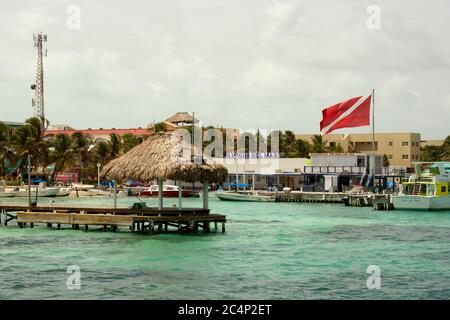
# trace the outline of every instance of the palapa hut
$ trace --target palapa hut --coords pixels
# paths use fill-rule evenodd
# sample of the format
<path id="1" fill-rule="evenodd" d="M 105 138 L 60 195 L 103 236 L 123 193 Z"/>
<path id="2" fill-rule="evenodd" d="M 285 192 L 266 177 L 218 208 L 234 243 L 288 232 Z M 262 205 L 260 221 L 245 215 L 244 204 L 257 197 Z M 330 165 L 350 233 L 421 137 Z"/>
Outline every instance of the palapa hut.
<path id="1" fill-rule="evenodd" d="M 203 208 L 208 209 L 208 183 L 221 182 L 225 180 L 228 173 L 226 168 L 222 165 L 209 158 L 203 157 L 200 149 L 192 146 L 177 136 L 164 133 L 159 133 L 152 136 L 125 154 L 107 164 L 103 169 L 101 174 L 110 179 L 119 180 L 130 178 L 134 180 L 147 181 L 157 179 L 159 188 L 158 197 L 158 208 L 163 209 L 162 193 L 163 180 L 170 180 L 190 182 L 194 182 L 198 181 L 203 183 Z M 181 183 L 179 183 L 180 187 L 179 198 L 179 207 L 181 210 Z"/>

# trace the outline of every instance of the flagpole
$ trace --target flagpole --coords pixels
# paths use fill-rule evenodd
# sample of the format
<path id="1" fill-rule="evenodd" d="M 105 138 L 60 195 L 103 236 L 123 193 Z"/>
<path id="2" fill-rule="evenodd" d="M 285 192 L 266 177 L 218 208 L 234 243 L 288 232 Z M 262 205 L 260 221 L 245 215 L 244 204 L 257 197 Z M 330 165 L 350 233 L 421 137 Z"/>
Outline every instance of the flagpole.
<path id="1" fill-rule="evenodd" d="M 371 179 L 373 179 L 373 186 L 375 183 L 375 166 L 376 162 L 375 155 L 375 111 L 374 113 L 375 105 L 375 89 L 373 89 L 372 94 L 372 141 L 372 151 L 371 172 Z"/>
<path id="2" fill-rule="evenodd" d="M 375 114 L 374 110 L 375 106 L 375 91 L 373 88 L 372 95 L 372 152 L 374 156 L 375 154 Z"/>

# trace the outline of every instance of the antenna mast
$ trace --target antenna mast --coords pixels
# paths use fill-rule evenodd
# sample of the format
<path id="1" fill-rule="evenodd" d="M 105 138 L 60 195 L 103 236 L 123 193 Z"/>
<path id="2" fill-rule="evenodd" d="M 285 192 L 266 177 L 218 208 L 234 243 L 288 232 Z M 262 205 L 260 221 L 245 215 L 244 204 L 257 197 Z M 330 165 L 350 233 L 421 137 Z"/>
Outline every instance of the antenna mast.
<path id="1" fill-rule="evenodd" d="M 44 131 L 46 127 L 46 123 L 44 109 L 44 81 L 43 58 L 43 42 L 47 42 L 47 36 L 41 32 L 33 35 L 34 45 L 37 49 L 37 60 L 36 79 L 35 83 L 31 85 L 31 89 L 35 91 L 35 97 L 32 101 L 32 105 L 34 108 L 34 116 L 40 119 L 41 125 L 41 130 Z M 47 52 L 45 49 L 45 56 L 47 56 Z"/>

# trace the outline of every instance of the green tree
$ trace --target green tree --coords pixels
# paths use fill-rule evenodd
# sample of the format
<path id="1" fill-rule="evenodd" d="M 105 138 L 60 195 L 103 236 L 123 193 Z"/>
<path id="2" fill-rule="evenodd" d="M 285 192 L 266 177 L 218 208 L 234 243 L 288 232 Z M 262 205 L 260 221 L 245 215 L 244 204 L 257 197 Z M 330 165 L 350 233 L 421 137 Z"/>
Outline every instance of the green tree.
<path id="1" fill-rule="evenodd" d="M 125 153 L 127 152 L 142 142 L 142 139 L 139 139 L 138 137 L 131 133 L 127 133 L 122 136 L 122 152 Z"/>
<path id="2" fill-rule="evenodd" d="M 299 157 L 303 157 L 304 158 L 308 157 L 310 153 L 312 148 L 311 144 L 307 141 L 301 139 L 297 139 L 295 143 L 298 154 Z"/>
<path id="3" fill-rule="evenodd" d="M 120 155 L 121 151 L 122 143 L 120 136 L 114 133 L 112 134 L 110 134 L 109 147 L 110 155 L 113 159 L 114 158 Z"/>
<path id="4" fill-rule="evenodd" d="M 441 160 L 446 161 L 450 161 L 450 136 L 447 136 L 442 146 L 441 147 Z"/>
<path id="5" fill-rule="evenodd" d="M 93 142 L 91 138 L 85 134 L 81 132 L 75 132 L 71 138 L 72 147 L 74 151 L 78 154 L 78 159 L 82 169 L 83 178 L 87 177 L 86 176 L 86 170 L 89 166 L 89 153 L 93 145 Z"/>
<path id="6" fill-rule="evenodd" d="M 312 152 L 317 153 L 325 153 L 326 151 L 326 145 L 327 141 L 323 139 L 323 136 L 321 135 L 313 135 L 312 139 Z"/>
<path id="7" fill-rule="evenodd" d="M 50 154 L 55 164 L 54 170 L 52 174 L 52 180 L 62 171 L 67 168 L 74 165 L 77 161 L 79 155 L 73 144 L 70 136 L 66 134 L 58 134 L 53 138 L 51 139 L 49 144 L 51 152 Z"/>
<path id="8" fill-rule="evenodd" d="M 336 144 L 334 144 L 327 147 L 324 149 L 328 152 L 335 153 L 343 153 L 344 151 L 344 150 L 340 143 Z"/>
<path id="9" fill-rule="evenodd" d="M 6 160 L 12 156 L 12 151 L 10 145 L 10 140 L 9 129 L 4 123 L 0 122 L 0 176 L 3 177 L 6 175 Z"/>
<path id="10" fill-rule="evenodd" d="M 167 130 L 165 123 L 161 122 L 160 123 L 156 123 L 153 127 L 153 132 L 155 133 L 162 132 L 166 132 Z"/>
<path id="11" fill-rule="evenodd" d="M 38 118 L 34 117 L 26 120 L 24 125 L 16 129 L 14 134 L 11 139 L 11 145 L 14 149 L 17 158 L 21 161 L 20 168 L 22 172 L 27 163 L 27 156 L 31 155 L 34 166 L 47 166 L 49 159 L 48 146 L 48 142 L 43 139 L 40 121 Z"/>
<path id="12" fill-rule="evenodd" d="M 97 166 L 96 165 L 98 162 L 102 165 L 104 165 L 109 161 L 110 157 L 110 146 L 108 142 L 104 141 L 98 141 L 92 151 L 91 165 Z"/>
<path id="13" fill-rule="evenodd" d="M 422 148 L 421 153 L 421 157 L 422 161 L 430 162 L 437 161 L 441 160 L 442 154 L 442 147 L 436 146 L 426 146 Z"/>

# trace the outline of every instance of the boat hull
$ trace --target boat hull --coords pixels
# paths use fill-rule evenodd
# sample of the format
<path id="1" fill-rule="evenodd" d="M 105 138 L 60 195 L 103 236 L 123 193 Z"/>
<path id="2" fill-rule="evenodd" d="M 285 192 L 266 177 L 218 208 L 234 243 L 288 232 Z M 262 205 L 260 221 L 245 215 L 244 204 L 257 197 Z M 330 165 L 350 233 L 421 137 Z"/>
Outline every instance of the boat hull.
<path id="1" fill-rule="evenodd" d="M 266 196 L 247 194 L 221 192 L 216 192 L 215 194 L 220 200 L 225 201 L 235 201 L 256 202 L 275 202 L 275 197 L 271 196 Z"/>
<path id="2" fill-rule="evenodd" d="M 0 192 L 0 198 L 10 197 L 14 197 L 18 194 L 15 192 Z"/>
<path id="3" fill-rule="evenodd" d="M 52 188 L 48 189 L 45 189 L 39 190 L 39 188 L 36 195 L 36 189 L 32 189 L 31 192 L 31 197 L 56 197 L 58 194 L 60 189 L 58 188 Z M 21 191 L 17 191 L 16 196 L 19 197 L 28 197 L 28 190 L 19 190 Z"/>
<path id="4" fill-rule="evenodd" d="M 429 196 L 407 195 L 401 195 L 397 196 L 392 196 L 392 200 L 395 210 L 422 210 L 426 211 L 441 210 L 450 210 L 450 196 Z"/>
<path id="5" fill-rule="evenodd" d="M 158 195 L 158 191 L 154 191 L 144 190 L 146 191 L 142 191 L 137 195 L 141 196 L 146 197 L 157 197 Z M 168 191 L 163 191 L 163 197 L 170 198 L 174 198 L 179 196 L 179 191 L 175 190 L 172 190 Z M 182 193 L 182 197 L 192 197 L 195 195 L 188 190 L 183 190 Z"/>

